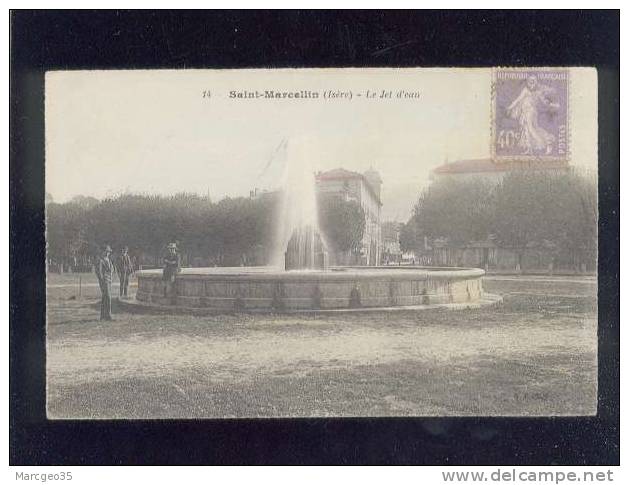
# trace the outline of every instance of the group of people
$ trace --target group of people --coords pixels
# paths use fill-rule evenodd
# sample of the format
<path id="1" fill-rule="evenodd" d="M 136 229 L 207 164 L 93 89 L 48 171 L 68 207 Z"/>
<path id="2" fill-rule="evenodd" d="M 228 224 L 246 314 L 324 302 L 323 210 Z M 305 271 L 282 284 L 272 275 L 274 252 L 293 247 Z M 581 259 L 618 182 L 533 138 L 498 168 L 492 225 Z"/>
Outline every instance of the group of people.
<path id="1" fill-rule="evenodd" d="M 113 262 L 111 257 L 112 251 L 110 246 L 106 244 L 95 266 L 95 271 L 98 281 L 101 293 L 101 312 L 100 316 L 101 320 L 112 320 L 111 313 L 111 286 L 114 271 L 118 274 L 120 283 L 119 292 L 120 298 L 126 298 L 128 294 L 129 279 L 135 270 L 133 263 L 128 253 L 128 248 L 124 247 L 118 257 Z"/>
<path id="2" fill-rule="evenodd" d="M 121 299 L 128 297 L 128 291 L 129 281 L 135 270 L 134 264 L 128 253 L 128 247 L 123 247 L 118 257 L 112 259 L 112 250 L 109 245 L 105 245 L 102 252 L 95 265 L 95 271 L 98 281 L 101 293 L 101 305 L 100 320 L 112 320 L 111 311 L 111 288 L 114 271 L 118 274 L 120 284 L 119 291 L 119 295 Z M 165 282 L 165 296 L 172 294 L 176 275 L 180 269 L 180 260 L 176 244 L 172 243 L 167 246 L 167 253 L 163 260 L 163 278 Z"/>

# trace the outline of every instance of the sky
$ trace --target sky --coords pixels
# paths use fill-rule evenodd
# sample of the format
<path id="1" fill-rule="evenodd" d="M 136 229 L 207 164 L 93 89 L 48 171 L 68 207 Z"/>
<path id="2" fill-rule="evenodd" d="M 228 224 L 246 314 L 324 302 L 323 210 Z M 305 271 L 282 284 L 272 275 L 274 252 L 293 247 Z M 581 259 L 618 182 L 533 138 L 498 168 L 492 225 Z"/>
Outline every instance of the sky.
<path id="1" fill-rule="evenodd" d="M 361 172 L 373 168 L 379 171 L 383 180 L 383 219 L 407 220 L 419 191 L 428 183 L 430 171 L 449 160 L 489 157 L 491 129 L 491 69 L 442 68 L 438 69 L 329 69 L 54 71 L 46 74 L 46 190 L 56 202 L 64 202 L 79 194 L 101 198 L 122 193 L 173 194 L 179 192 L 196 192 L 217 200 L 225 196 L 247 196 L 252 188 L 273 189 L 277 185 L 279 165 L 289 159 L 291 147 L 306 146 L 311 158 L 309 165 L 316 171 L 340 167 Z M 595 170 L 597 165 L 596 70 L 577 68 L 571 70 L 570 128 L 571 164 Z M 230 98 L 230 92 L 257 91 L 319 92 L 321 97 L 296 99 Z M 322 97 L 327 91 L 352 93 L 352 99 Z M 418 97 L 397 99 L 399 92 L 419 93 Z M 288 153 L 283 157 L 278 154 L 284 140 L 288 140 Z M 382 92 L 391 93 L 391 98 L 380 98 Z M 366 98 L 366 91 L 377 94 L 374 98 Z"/>

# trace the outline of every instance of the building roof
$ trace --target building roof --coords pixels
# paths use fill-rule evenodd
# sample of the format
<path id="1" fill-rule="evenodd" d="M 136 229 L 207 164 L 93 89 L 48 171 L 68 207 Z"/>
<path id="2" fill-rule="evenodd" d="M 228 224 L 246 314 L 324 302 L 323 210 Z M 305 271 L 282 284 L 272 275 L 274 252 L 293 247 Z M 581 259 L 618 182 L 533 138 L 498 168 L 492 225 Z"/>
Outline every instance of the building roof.
<path id="1" fill-rule="evenodd" d="M 382 206 L 382 203 L 376 191 L 367 178 L 363 174 L 342 168 L 338 168 L 323 172 L 318 172 L 316 175 L 316 181 L 330 181 L 339 180 L 358 179 L 362 180 L 376 201 Z"/>
<path id="2" fill-rule="evenodd" d="M 433 174 L 440 175 L 450 174 L 497 173 L 518 170 L 567 170 L 569 167 L 566 162 L 548 161 L 495 161 L 491 159 L 469 159 L 467 160 L 460 160 L 444 164 L 433 170 Z"/>
<path id="3" fill-rule="evenodd" d="M 357 172 L 347 170 L 343 168 L 338 168 L 323 172 L 318 172 L 316 176 L 317 180 L 340 180 L 358 178 L 362 179 L 365 177 L 363 175 Z"/>

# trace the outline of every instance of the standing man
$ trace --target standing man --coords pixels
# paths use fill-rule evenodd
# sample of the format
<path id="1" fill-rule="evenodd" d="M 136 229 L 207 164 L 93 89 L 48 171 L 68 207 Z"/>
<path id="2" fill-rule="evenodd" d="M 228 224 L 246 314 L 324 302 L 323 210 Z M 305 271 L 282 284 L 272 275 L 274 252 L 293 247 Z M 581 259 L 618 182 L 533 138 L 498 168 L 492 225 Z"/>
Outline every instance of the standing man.
<path id="1" fill-rule="evenodd" d="M 111 321 L 111 286 L 114 267 L 110 259 L 111 249 L 107 244 L 103 249 L 102 253 L 95 265 L 95 272 L 97 276 L 101 293 L 101 310 L 100 319 Z"/>
<path id="2" fill-rule="evenodd" d="M 167 247 L 168 251 L 164 259 L 163 279 L 166 283 L 164 289 L 164 296 L 173 295 L 175 277 L 180 269 L 180 257 L 177 251 L 176 243 L 170 243 Z"/>
<path id="3" fill-rule="evenodd" d="M 129 280 L 134 271 L 134 267 L 131 259 L 128 253 L 128 248 L 129 247 L 125 246 L 117 260 L 116 269 L 118 273 L 119 277 L 120 284 L 119 293 L 120 298 L 126 298 L 128 295 L 128 290 Z"/>

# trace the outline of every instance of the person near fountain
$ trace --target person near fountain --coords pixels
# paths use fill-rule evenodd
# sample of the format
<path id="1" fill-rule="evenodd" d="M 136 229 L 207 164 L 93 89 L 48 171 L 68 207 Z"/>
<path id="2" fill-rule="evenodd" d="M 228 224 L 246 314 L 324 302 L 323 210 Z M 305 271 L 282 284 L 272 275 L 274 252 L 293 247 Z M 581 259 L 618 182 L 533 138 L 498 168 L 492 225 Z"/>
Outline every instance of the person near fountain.
<path id="1" fill-rule="evenodd" d="M 163 280 L 165 281 L 164 296 L 173 295 L 175 286 L 174 285 L 176 275 L 180 270 L 180 257 L 177 251 L 176 243 L 171 243 L 167 246 L 168 252 L 164 258 Z"/>
<path id="2" fill-rule="evenodd" d="M 97 276 L 101 293 L 101 306 L 100 319 L 109 321 L 113 320 L 111 314 L 111 289 L 112 277 L 114 270 L 114 266 L 110 259 L 111 249 L 109 245 L 105 245 L 103 249 L 102 253 L 95 265 L 95 272 Z"/>
<path id="3" fill-rule="evenodd" d="M 116 264 L 116 269 L 118 273 L 120 283 L 119 294 L 120 298 L 126 298 L 128 295 L 128 288 L 130 276 L 134 273 L 134 267 L 130 257 L 128 253 L 128 248 L 126 245 L 117 259 Z"/>

